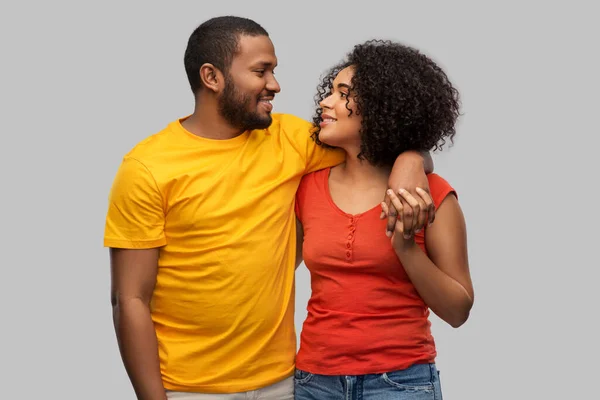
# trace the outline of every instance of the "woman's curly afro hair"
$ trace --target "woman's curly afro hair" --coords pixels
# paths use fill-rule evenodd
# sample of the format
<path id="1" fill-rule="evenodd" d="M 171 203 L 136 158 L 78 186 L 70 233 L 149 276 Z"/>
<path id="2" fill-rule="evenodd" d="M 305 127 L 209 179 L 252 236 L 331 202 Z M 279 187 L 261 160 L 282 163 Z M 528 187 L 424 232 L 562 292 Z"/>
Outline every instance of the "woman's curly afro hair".
<path id="1" fill-rule="evenodd" d="M 317 144 L 324 145 L 319 139 L 321 116 L 322 110 L 318 104 L 331 93 L 333 80 L 342 69 L 352 65 L 354 73 L 351 81 L 352 91 L 356 105 L 356 114 L 362 116 L 362 124 L 360 133 L 362 142 L 359 158 L 364 159 L 377 166 L 391 166 L 399 154 L 407 150 L 427 151 L 441 150 L 447 138 L 452 142 L 455 133 L 455 124 L 459 114 L 459 93 L 452 85 L 444 71 L 432 60 L 415 49 L 395 42 L 379 40 L 372 40 L 355 46 L 343 62 L 332 68 L 317 87 L 318 92 L 314 99 L 317 106 L 312 135 Z"/>

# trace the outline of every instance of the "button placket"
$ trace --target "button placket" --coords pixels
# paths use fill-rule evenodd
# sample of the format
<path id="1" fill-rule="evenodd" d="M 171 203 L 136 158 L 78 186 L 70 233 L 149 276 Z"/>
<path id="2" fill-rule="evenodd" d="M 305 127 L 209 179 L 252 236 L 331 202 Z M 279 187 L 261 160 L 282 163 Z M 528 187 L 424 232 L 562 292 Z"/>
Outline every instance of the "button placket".
<path id="1" fill-rule="evenodd" d="M 353 244 L 355 236 L 356 225 L 356 221 L 354 217 L 351 217 L 349 221 L 348 233 L 346 237 L 346 259 L 347 261 L 351 261 L 353 253 Z"/>

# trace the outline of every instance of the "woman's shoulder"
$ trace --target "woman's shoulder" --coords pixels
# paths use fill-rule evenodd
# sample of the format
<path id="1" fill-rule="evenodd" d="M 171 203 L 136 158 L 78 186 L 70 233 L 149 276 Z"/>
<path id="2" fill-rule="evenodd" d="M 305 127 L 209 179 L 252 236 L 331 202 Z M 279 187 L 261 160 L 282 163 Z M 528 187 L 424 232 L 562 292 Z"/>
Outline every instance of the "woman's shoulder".
<path id="1" fill-rule="evenodd" d="M 434 203 L 436 208 L 437 208 L 448 194 L 453 194 L 458 198 L 455 188 L 444 178 L 436 173 L 431 173 L 427 175 L 430 188 L 430 194 Z"/>
<path id="2" fill-rule="evenodd" d="M 321 170 L 315 171 L 307 174 L 302 177 L 299 186 L 297 190 L 297 199 L 301 201 L 307 196 L 314 198 L 317 193 L 323 192 L 326 187 L 327 181 L 329 174 L 329 167 Z"/>
<path id="3" fill-rule="evenodd" d="M 326 181 L 329 175 L 330 168 L 326 168 L 324 169 L 318 170 L 304 175 L 301 180 L 300 187 L 313 186 L 322 186 Z"/>

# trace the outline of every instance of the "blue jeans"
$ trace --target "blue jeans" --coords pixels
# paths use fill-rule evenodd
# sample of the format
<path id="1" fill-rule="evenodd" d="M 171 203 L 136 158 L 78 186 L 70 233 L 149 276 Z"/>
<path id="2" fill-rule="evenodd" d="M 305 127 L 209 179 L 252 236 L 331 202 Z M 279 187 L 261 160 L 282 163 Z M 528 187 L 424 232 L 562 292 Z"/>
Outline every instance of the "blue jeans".
<path id="1" fill-rule="evenodd" d="M 389 372 L 381 374 L 375 374 L 352 376 L 329 376 L 313 374 L 300 370 L 296 370 L 294 379 L 295 385 L 295 400 L 442 400 L 442 396 L 438 370 L 433 362 L 432 364 L 416 364 L 404 370 Z"/>

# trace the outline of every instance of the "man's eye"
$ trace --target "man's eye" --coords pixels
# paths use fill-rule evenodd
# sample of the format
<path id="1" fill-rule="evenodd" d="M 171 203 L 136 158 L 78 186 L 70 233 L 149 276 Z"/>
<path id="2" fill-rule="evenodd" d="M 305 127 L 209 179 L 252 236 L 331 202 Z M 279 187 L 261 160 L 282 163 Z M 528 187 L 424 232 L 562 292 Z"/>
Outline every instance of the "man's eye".
<path id="1" fill-rule="evenodd" d="M 340 97 L 342 98 L 346 98 L 347 96 L 347 94 L 342 92 L 340 92 Z"/>

